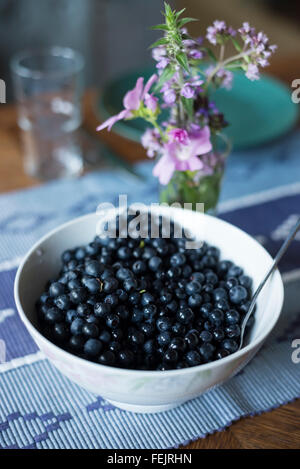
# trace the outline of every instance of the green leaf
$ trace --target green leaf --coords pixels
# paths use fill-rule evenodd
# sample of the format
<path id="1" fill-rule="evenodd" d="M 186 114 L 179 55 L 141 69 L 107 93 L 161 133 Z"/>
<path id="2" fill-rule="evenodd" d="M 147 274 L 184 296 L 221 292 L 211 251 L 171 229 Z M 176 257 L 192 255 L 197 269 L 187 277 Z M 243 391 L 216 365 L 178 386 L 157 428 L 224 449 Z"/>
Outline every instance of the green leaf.
<path id="1" fill-rule="evenodd" d="M 176 20 L 178 20 L 178 19 L 186 10 L 186 8 L 181 9 L 183 10 L 178 11 L 175 15 Z"/>
<path id="2" fill-rule="evenodd" d="M 179 64 L 185 71 L 189 73 L 189 66 L 186 54 L 182 52 L 181 52 L 176 55 L 176 59 Z"/>
<path id="3" fill-rule="evenodd" d="M 159 46 L 162 45 L 167 45 L 168 43 L 167 39 L 165 38 L 161 38 L 163 39 L 160 39 L 151 45 L 150 48 L 154 48 Z"/>
<path id="4" fill-rule="evenodd" d="M 242 51 L 242 48 L 235 38 L 234 39 L 231 35 L 232 44 L 233 43 L 237 51 L 240 52 Z"/>
<path id="5" fill-rule="evenodd" d="M 190 120 L 192 120 L 194 116 L 194 102 L 192 98 L 190 99 L 188 99 L 184 97 L 182 97 L 182 101 L 185 109 L 187 113 Z"/>
<path id="6" fill-rule="evenodd" d="M 175 69 L 171 66 L 167 66 L 164 70 L 160 77 L 158 82 L 155 87 L 154 92 L 158 91 L 162 87 L 165 82 L 170 80 L 174 74 L 175 73 Z"/>
<path id="7" fill-rule="evenodd" d="M 199 21 L 197 19 L 193 18 L 184 18 L 182 19 L 178 22 L 179 29 L 180 28 L 181 28 L 185 25 L 191 22 Z"/>
<path id="8" fill-rule="evenodd" d="M 169 27 L 165 24 L 160 24 L 150 27 L 150 30 L 160 30 L 169 31 Z"/>
<path id="9" fill-rule="evenodd" d="M 211 49 L 209 48 L 205 48 L 206 51 L 209 56 L 216 62 L 217 62 L 217 59 L 215 55 Z"/>

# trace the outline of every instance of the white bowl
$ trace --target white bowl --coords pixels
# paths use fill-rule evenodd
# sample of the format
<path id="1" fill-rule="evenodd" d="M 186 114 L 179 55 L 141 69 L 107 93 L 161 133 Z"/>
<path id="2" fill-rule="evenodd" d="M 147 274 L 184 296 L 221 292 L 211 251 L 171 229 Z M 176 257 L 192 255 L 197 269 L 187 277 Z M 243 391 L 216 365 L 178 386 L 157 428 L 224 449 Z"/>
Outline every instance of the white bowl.
<path id="1" fill-rule="evenodd" d="M 256 319 L 246 346 L 241 350 L 223 359 L 206 364 L 180 370 L 154 371 L 128 370 L 105 366 L 82 359 L 63 350 L 49 341 L 39 332 L 35 308 L 35 302 L 44 289 L 46 282 L 57 275 L 60 269 L 60 257 L 63 251 L 91 242 L 96 233 L 96 225 L 99 220 L 99 215 L 95 213 L 74 220 L 57 228 L 41 239 L 26 256 L 18 270 L 15 282 L 15 299 L 20 316 L 32 337 L 48 359 L 65 375 L 77 384 L 106 399 L 117 407 L 134 412 L 156 412 L 168 410 L 200 395 L 209 389 L 226 381 L 244 367 L 260 348 L 274 327 L 280 315 L 284 296 L 282 278 L 277 270 L 261 292 L 257 304 Z M 244 232 L 230 224 L 216 218 L 186 210 L 162 207 L 155 207 L 160 213 L 170 215 L 197 236 L 211 244 L 220 248 L 222 259 L 232 260 L 244 269 L 247 274 L 252 277 L 255 289 L 271 264 L 272 258 L 260 244 Z"/>

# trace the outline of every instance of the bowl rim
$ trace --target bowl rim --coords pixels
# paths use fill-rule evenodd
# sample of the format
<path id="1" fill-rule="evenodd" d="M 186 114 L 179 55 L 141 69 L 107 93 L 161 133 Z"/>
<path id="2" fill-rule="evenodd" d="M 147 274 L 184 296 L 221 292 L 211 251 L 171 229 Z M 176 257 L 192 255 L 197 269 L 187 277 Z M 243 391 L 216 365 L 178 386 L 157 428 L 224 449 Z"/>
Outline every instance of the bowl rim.
<path id="1" fill-rule="evenodd" d="M 275 326 L 280 316 L 283 304 L 284 296 L 284 287 L 282 278 L 278 269 L 275 270 L 274 275 L 267 281 L 271 283 L 275 281 L 278 283 L 277 293 L 278 297 L 277 306 L 277 314 L 273 315 L 268 327 L 252 342 L 245 347 L 224 358 L 207 363 L 187 368 L 167 370 L 143 370 L 127 369 L 104 365 L 87 360 L 71 353 L 58 346 L 46 338 L 32 323 L 24 312 L 19 294 L 20 278 L 23 272 L 23 268 L 32 254 L 39 249 L 40 245 L 49 239 L 58 232 L 63 230 L 72 225 L 89 218 L 97 216 L 96 211 L 88 214 L 78 217 L 66 222 L 51 230 L 37 241 L 27 253 L 18 268 L 14 283 L 14 297 L 19 315 L 32 337 L 38 336 L 38 341 L 43 343 L 54 350 L 56 355 L 60 355 L 66 358 L 66 361 L 71 360 L 75 363 L 96 370 L 102 370 L 111 374 L 127 375 L 132 375 L 137 378 L 146 377 L 158 377 L 160 374 L 165 377 L 169 377 L 203 371 L 225 365 L 232 360 L 239 358 L 251 351 L 264 342 Z M 249 234 L 232 224 L 228 222 L 210 215 L 198 212 L 198 215 L 208 218 L 231 227 L 248 237 L 262 249 L 272 262 L 272 258 L 265 248 Z M 172 207 L 172 211 L 180 211 L 184 209 Z"/>

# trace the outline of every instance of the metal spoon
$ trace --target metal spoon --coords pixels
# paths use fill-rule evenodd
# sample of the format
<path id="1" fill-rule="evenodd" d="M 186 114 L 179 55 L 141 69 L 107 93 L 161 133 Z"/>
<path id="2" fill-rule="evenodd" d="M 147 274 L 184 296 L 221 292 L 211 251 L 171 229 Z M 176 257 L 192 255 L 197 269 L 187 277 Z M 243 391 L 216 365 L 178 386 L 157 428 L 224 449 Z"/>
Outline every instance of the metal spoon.
<path id="1" fill-rule="evenodd" d="M 244 335 L 246 326 L 249 319 L 253 311 L 259 294 L 262 290 L 270 276 L 276 269 L 279 262 L 285 253 L 290 244 L 296 235 L 296 234 L 300 228 L 300 217 L 297 222 L 291 230 L 289 234 L 276 255 L 272 264 L 270 268 L 262 281 L 259 285 L 252 298 L 252 300 L 248 311 L 242 322 L 241 331 L 239 350 L 242 348 Z"/>

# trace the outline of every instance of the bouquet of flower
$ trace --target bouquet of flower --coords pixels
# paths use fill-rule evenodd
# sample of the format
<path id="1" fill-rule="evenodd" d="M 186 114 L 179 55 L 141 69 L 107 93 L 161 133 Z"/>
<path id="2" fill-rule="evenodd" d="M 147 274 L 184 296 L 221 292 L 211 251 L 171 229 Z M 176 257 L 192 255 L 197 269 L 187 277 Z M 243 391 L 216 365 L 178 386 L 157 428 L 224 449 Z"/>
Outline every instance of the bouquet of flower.
<path id="1" fill-rule="evenodd" d="M 222 131 L 228 124 L 210 97 L 211 91 L 221 87 L 231 89 L 234 70 L 242 70 L 250 80 L 259 80 L 259 67 L 267 67 L 269 58 L 277 47 L 270 44 L 267 36 L 262 32 L 257 32 L 246 22 L 237 30 L 227 26 L 224 21 L 216 21 L 207 28 L 206 43 L 203 37 L 191 38 L 185 26 L 195 19 L 182 17 L 184 10 L 177 12 L 165 3 L 165 23 L 153 27 L 154 30 L 163 30 L 163 37 L 152 45 L 152 55 L 156 63 L 157 72 L 144 85 L 144 78 L 139 78 L 134 89 L 128 92 L 124 98 L 124 110 L 104 122 L 97 130 L 110 129 L 118 120 L 127 119 L 142 118 L 151 125 L 142 137 L 142 145 L 146 148 L 149 158 L 158 157 L 153 173 L 164 187 L 161 193 L 161 201 L 169 203 L 176 202 L 204 203 L 206 211 L 215 209 L 218 201 L 225 160 L 230 150 L 219 149 L 218 141 L 226 141 Z M 226 48 L 230 42 L 236 51 L 231 57 L 226 56 Z M 168 119 L 162 119 L 161 114 L 164 109 L 168 109 Z"/>

